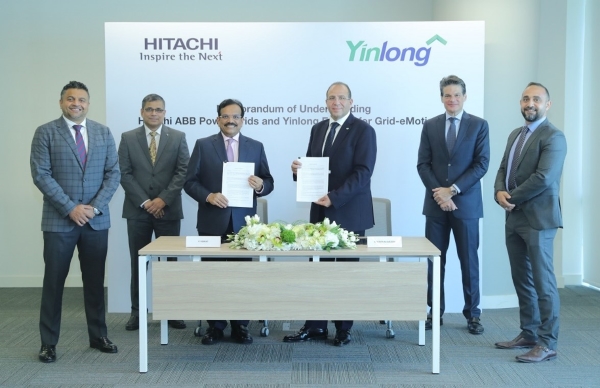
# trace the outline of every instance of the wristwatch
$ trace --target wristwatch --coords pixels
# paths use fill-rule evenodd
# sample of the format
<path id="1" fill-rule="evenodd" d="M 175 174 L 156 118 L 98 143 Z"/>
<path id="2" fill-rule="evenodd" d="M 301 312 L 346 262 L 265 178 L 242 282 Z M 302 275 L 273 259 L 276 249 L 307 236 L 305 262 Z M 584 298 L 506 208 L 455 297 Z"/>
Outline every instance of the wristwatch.
<path id="1" fill-rule="evenodd" d="M 95 207 L 93 207 L 94 216 L 95 214 L 96 216 L 101 214 L 101 212 Z"/>
<path id="2" fill-rule="evenodd" d="M 453 186 L 450 187 L 450 188 L 452 196 L 456 196 L 458 193 L 457 189 Z"/>

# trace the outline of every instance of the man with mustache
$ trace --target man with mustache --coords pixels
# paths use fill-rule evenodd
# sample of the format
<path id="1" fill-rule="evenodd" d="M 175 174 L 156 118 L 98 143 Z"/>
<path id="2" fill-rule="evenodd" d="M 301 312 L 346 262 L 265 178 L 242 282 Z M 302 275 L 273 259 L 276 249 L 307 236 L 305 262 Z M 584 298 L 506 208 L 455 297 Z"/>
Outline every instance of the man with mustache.
<path id="1" fill-rule="evenodd" d="M 256 214 L 256 198 L 268 195 L 274 189 L 274 181 L 270 172 L 263 144 L 241 134 L 240 131 L 244 123 L 244 108 L 240 100 L 226 99 L 218 105 L 217 123 L 220 129 L 220 133 L 196 141 L 189 163 L 184 188 L 185 192 L 198 202 L 197 221 L 198 234 L 202 236 L 220 236 L 224 243 L 228 234 L 237 233 L 245 224 L 245 216 L 252 216 Z M 241 162 L 254 163 L 254 174 L 248 177 L 248 184 L 254 191 L 253 205 L 251 208 L 229 207 L 227 198 L 221 193 L 222 187 L 223 164 L 227 162 Z M 223 331 L 228 323 L 224 320 L 208 320 L 209 327 L 201 342 L 206 345 L 211 345 L 220 341 L 224 336 Z M 247 329 L 248 321 L 231 321 L 231 336 L 237 343 L 250 344 L 253 340 Z M 234 258 L 216 260 L 234 261 Z M 221 290 L 211 290 L 216 293 Z"/>
<path id="2" fill-rule="evenodd" d="M 566 139 L 563 133 L 547 120 L 546 114 L 552 104 L 547 88 L 540 83 L 532 82 L 527 85 L 520 100 L 521 112 L 525 120 L 525 125 L 514 130 L 509 136 L 505 152 L 498 171 L 494 187 L 496 201 L 506 213 L 505 238 L 514 286 L 519 300 L 521 333 L 511 341 L 497 342 L 496 347 L 503 349 L 533 348 L 526 353 L 516 357 L 518 361 L 530 363 L 551 360 L 557 357 L 557 340 L 559 329 L 559 315 L 560 303 L 553 266 L 553 243 L 558 228 L 562 226 L 559 192 L 560 180 L 567 149 Z"/>

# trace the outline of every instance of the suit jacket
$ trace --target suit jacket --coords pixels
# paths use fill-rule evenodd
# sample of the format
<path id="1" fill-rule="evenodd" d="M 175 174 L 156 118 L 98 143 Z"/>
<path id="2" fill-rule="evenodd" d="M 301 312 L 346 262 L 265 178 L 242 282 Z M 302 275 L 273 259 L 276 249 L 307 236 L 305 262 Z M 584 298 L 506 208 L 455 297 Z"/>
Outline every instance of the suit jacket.
<path id="1" fill-rule="evenodd" d="M 530 136 L 523 146 L 515 175 L 517 187 L 508 193 L 512 196 L 509 202 L 516 205 L 525 215 L 529 223 L 533 228 L 538 230 L 562 227 L 562 219 L 559 196 L 559 185 L 567 149 L 566 139 L 563 133 L 546 119 L 536 129 Z M 509 136 L 506 148 L 496 178 L 494 188 L 494 200 L 498 191 L 507 191 L 506 182 L 507 175 L 510 171 L 510 166 L 507 165 L 511 148 L 519 134 L 521 127 L 512 131 Z"/>
<path id="2" fill-rule="evenodd" d="M 241 134 L 239 138 L 238 162 L 254 162 L 254 175 L 260 177 L 263 181 L 263 191 L 259 194 L 254 193 L 253 208 L 228 207 L 223 209 L 210 204 L 206 200 L 210 193 L 217 193 L 222 191 L 222 182 L 223 164 L 227 162 L 225 143 L 223 137 L 220 132 L 216 134 L 196 141 L 189 163 L 184 188 L 185 192 L 198 202 L 197 227 L 199 235 L 206 235 L 223 236 L 226 232 L 230 219 L 233 219 L 233 227 L 236 234 L 245 224 L 245 215 L 253 216 L 256 212 L 256 197 L 266 196 L 273 191 L 274 185 L 273 177 L 271 176 L 263 144 Z"/>
<path id="3" fill-rule="evenodd" d="M 487 172 L 490 158 L 489 129 L 487 121 L 473 115 L 463 112 L 455 144 L 452 153 L 448 152 L 445 133 L 446 123 L 446 113 L 442 114 L 426 121 L 423 126 L 418 154 L 417 170 L 425 188 L 425 196 L 423 208 L 423 215 L 434 217 L 443 217 L 445 213 L 434 200 L 432 189 L 439 187 L 449 187 L 454 184 L 462 191 L 452 199 L 458 209 L 452 212 L 455 217 L 462 219 L 483 218 L 483 206 L 480 180 Z"/>
<path id="4" fill-rule="evenodd" d="M 323 215 L 350 231 L 359 231 L 371 228 L 374 224 L 374 216 L 370 184 L 376 160 L 377 146 L 375 130 L 366 122 L 356 118 L 350 114 L 338 132 L 329 154 L 329 170 L 328 195 L 331 201 L 332 205 L 328 208 L 312 203 L 310 213 L 310 222 L 314 223 L 323 221 Z M 306 157 L 321 157 L 326 133 L 328 129 L 330 120 L 328 119 L 315 124 L 312 128 Z"/>
<path id="5" fill-rule="evenodd" d="M 30 159 L 31 172 L 34 183 L 43 194 L 43 210 L 41 226 L 42 231 L 53 232 L 67 232 L 73 229 L 76 224 L 69 218 L 69 214 L 78 204 L 89 204 L 103 212 L 89 221 L 89 225 L 97 231 L 110 228 L 110 214 L 108 204 L 119 184 L 120 172 L 114 139 L 108 127 L 91 120 L 86 120 L 88 139 L 87 159 L 85 170 L 80 161 L 74 138 L 63 117 L 59 118 L 37 128 L 32 141 Z"/>
<path id="6" fill-rule="evenodd" d="M 121 184 L 125 192 L 122 217 L 129 219 L 145 219 L 153 216 L 139 206 L 145 201 L 159 196 L 165 203 L 163 220 L 179 220 L 183 218 L 181 194 L 186 175 L 187 167 L 189 160 L 189 151 L 186 140 L 185 133 L 162 125 L 160 139 L 155 164 L 152 164 L 149 151 L 148 143 L 144 126 L 123 133 L 121 139 L 118 152 L 121 172 Z"/>

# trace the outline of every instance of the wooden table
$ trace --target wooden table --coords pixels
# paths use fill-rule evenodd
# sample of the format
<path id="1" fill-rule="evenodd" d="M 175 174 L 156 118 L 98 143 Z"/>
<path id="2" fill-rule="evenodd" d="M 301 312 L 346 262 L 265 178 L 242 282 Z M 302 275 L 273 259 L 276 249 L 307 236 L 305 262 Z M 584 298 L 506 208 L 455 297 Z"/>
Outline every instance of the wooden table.
<path id="1" fill-rule="evenodd" d="M 439 307 L 440 289 L 440 251 L 424 237 L 403 237 L 403 248 L 369 248 L 361 244 L 354 250 L 312 251 L 251 251 L 230 249 L 228 243 L 216 248 L 185 248 L 185 237 L 162 237 L 157 239 L 139 251 L 139 268 L 144 268 L 150 260 L 149 272 L 153 284 L 152 295 L 153 319 L 161 321 L 161 344 L 168 344 L 168 319 L 288 320 L 411 320 L 419 321 L 419 345 L 425 345 L 424 322 L 426 318 L 427 258 L 433 262 L 433 304 Z M 432 373 L 440 373 L 440 342 L 439 309 L 432 309 Z M 139 336 L 140 372 L 148 372 L 148 355 L 147 314 L 140 314 Z M 139 271 L 139 311 L 147 311 L 147 283 L 145 271 Z M 365 261 L 355 262 L 319 262 L 320 257 L 378 257 L 380 262 Z M 200 262 L 202 257 L 258 257 L 260 261 L 244 262 Z M 314 261 L 266 261 L 270 258 L 285 257 L 312 257 Z M 192 261 L 153 262 L 157 257 L 189 257 Z M 419 257 L 420 262 L 388 262 L 388 258 Z M 226 291 L 210 293 L 210 298 L 199 298 L 202 289 L 220 289 Z"/>

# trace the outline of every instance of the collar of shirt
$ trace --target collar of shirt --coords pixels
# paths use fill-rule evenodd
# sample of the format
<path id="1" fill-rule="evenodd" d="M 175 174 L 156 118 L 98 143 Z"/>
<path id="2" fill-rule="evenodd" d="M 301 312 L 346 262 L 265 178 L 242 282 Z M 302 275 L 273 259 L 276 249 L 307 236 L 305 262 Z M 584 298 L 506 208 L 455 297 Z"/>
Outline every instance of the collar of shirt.
<path id="1" fill-rule="evenodd" d="M 153 132 L 144 124 L 145 131 L 146 135 L 146 137 L 148 137 L 150 136 L 150 132 Z M 160 125 L 156 131 L 155 131 L 159 138 L 162 129 L 162 125 Z"/>
<path id="2" fill-rule="evenodd" d="M 239 141 L 240 133 L 238 132 L 239 133 L 232 137 L 235 141 L 232 145 L 234 156 L 234 161 L 239 161 Z M 227 150 L 228 140 L 231 138 L 224 135 L 221 131 L 222 138 L 223 136 L 224 142 L 225 150 Z"/>
<path id="3" fill-rule="evenodd" d="M 63 119 L 64 119 L 72 135 L 75 142 L 76 142 L 76 134 L 74 128 L 73 130 L 73 125 L 81 125 L 82 127 L 80 130 L 84 143 L 86 147 L 86 151 L 87 151 L 88 143 L 88 137 L 87 132 L 86 119 L 85 119 L 79 124 L 76 123 L 68 119 L 63 115 Z"/>
<path id="4" fill-rule="evenodd" d="M 539 119 L 532 123 L 527 123 L 526 121 L 525 126 L 527 126 L 529 129 L 530 133 L 531 133 L 536 130 L 539 125 L 544 121 L 546 120 L 546 119 L 545 115 L 544 117 Z"/>
<path id="5" fill-rule="evenodd" d="M 461 110 L 457 115 L 453 116 L 449 114 L 448 113 L 448 112 L 445 113 L 446 117 L 446 121 L 449 122 L 449 120 L 447 120 L 451 117 L 455 117 L 459 123 L 462 119 L 462 115 L 463 117 L 464 110 Z M 457 126 L 458 128 L 458 125 Z"/>
<path id="6" fill-rule="evenodd" d="M 345 122 L 349 116 L 351 112 L 348 112 L 345 116 L 337 120 L 334 120 L 331 116 L 330 118 L 329 127 L 333 121 L 339 123 L 339 128 L 343 127 L 343 126 Z M 336 135 L 337 137 L 337 132 Z M 338 132 L 339 134 L 339 131 Z"/>
<path id="7" fill-rule="evenodd" d="M 162 127 L 162 125 L 160 125 L 156 131 L 155 141 L 157 149 L 158 149 Z M 152 139 L 152 138 L 150 134 L 152 131 L 144 124 L 145 131 L 146 137 L 148 144 L 149 147 Z"/>

